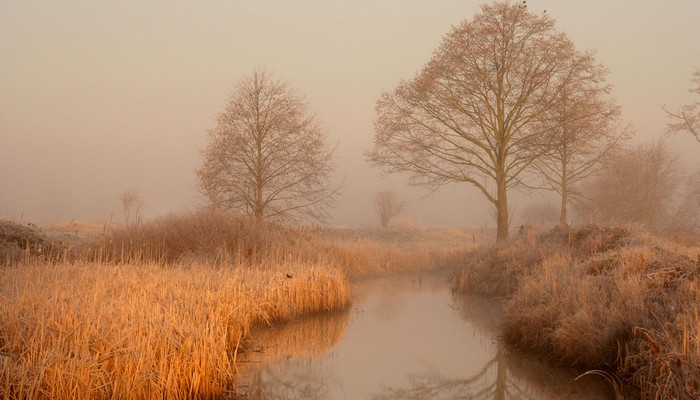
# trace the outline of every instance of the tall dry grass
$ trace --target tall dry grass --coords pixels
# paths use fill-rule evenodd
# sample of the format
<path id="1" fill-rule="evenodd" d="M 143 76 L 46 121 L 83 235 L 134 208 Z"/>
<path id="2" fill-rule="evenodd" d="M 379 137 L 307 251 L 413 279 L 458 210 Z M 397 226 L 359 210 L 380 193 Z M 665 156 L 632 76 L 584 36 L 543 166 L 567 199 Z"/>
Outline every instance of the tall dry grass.
<path id="1" fill-rule="evenodd" d="M 220 211 L 206 209 L 193 212 L 174 214 L 159 218 L 137 227 L 124 227 L 113 230 L 99 240 L 91 242 L 74 250 L 78 258 L 102 262 L 139 264 L 146 263 L 191 265 L 204 264 L 213 266 L 234 265 L 255 265 L 272 264 L 288 258 L 295 238 L 284 227 L 275 225 L 257 225 L 245 217 L 233 215 Z"/>
<path id="2" fill-rule="evenodd" d="M 253 325 L 319 311 L 343 309 L 349 301 L 348 285 L 342 272 L 318 266 L 288 264 L 281 268 L 212 268 L 207 266 L 167 267 L 152 264 L 111 266 L 80 263 L 64 263 L 51 266 L 35 263 L 4 268 L 0 272 L 0 398 L 24 399 L 221 398 L 231 393 L 236 374 L 236 358 Z"/>
<path id="3" fill-rule="evenodd" d="M 115 229 L 98 240 L 71 248 L 69 259 L 89 260 L 96 263 L 127 264 L 155 263 L 165 265 L 192 265 L 205 264 L 215 266 L 240 265 L 275 265 L 292 262 L 333 265 L 353 277 L 412 271 L 420 271 L 457 265 L 465 251 L 482 243 L 488 235 L 482 232 L 461 228 L 405 229 L 345 229 L 314 227 L 289 228 L 276 225 L 258 226 L 246 218 L 210 210 L 201 210 L 196 212 L 172 215 L 157 219 L 136 228 Z"/>
<path id="4" fill-rule="evenodd" d="M 516 239 L 486 253 L 485 262 L 474 264 L 476 269 L 461 273 L 455 281 L 467 290 L 483 288 L 481 280 L 500 275 L 507 285 L 501 285 L 498 293 L 506 299 L 502 336 L 509 342 L 561 364 L 577 366 L 583 371 L 596 370 L 623 383 L 628 396 L 648 399 L 665 398 L 691 399 L 700 396 L 700 376 L 699 349 L 698 286 L 700 282 L 700 261 L 697 248 L 687 248 L 641 233 L 615 229 L 596 229 L 588 227 L 580 230 L 557 230 Z"/>
<path id="5" fill-rule="evenodd" d="M 71 398 L 218 398 L 232 396 L 239 352 L 253 341 L 251 326 L 287 320 L 295 316 L 345 308 L 349 301 L 347 277 L 432 269 L 456 264 L 465 248 L 476 246 L 476 233 L 459 230 L 337 230 L 326 228 L 286 228 L 274 225 L 258 226 L 248 220 L 215 211 L 205 210 L 160 218 L 135 228 L 114 228 L 100 232 L 42 232 L 39 228 L 24 229 L 12 222 L 0 234 L 11 256 L 0 268 L 0 399 Z M 31 240 L 18 243 L 14 231 Z"/>
<path id="6" fill-rule="evenodd" d="M 112 264 L 207 265 L 224 268 L 233 265 L 264 266 L 277 265 L 291 262 L 332 265 L 341 269 L 352 277 L 421 271 L 460 266 L 465 252 L 491 241 L 492 235 L 483 229 L 457 228 L 431 228 L 351 229 L 320 227 L 306 227 L 290 228 L 272 224 L 261 226 L 254 224 L 247 218 L 218 211 L 206 210 L 170 215 L 153 220 L 137 227 L 113 227 L 96 234 L 92 226 L 86 233 L 77 230 L 83 225 L 71 223 L 76 232 L 66 233 L 64 225 L 45 226 L 49 230 L 31 229 L 8 221 L 9 230 L 0 225 L 0 264 L 40 261 L 61 262 L 84 262 Z M 22 230 L 23 235 L 8 235 L 18 229 Z"/>
<path id="7" fill-rule="evenodd" d="M 408 272 L 417 273 L 438 269 L 456 268 L 462 265 L 465 253 L 491 241 L 491 234 L 480 229 L 462 228 L 411 228 L 363 229 L 318 228 L 308 232 L 320 253 L 325 255 L 336 265 L 343 269 L 352 279 L 371 276 L 404 273 Z"/>

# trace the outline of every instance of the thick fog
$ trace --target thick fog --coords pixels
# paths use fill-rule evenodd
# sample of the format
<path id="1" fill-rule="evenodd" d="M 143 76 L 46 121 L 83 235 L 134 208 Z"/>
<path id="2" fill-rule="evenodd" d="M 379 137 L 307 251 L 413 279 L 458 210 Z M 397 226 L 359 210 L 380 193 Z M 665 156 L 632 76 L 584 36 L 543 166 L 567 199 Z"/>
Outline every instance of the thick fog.
<path id="1" fill-rule="evenodd" d="M 395 188 L 409 203 L 404 217 L 422 225 L 494 225 L 486 204 L 478 190 L 465 184 L 449 186 L 429 196 L 425 189 L 407 187 L 405 176 L 383 177 L 366 163 L 364 154 L 373 144 L 374 105 L 382 91 L 392 90 L 401 79 L 410 79 L 425 64 L 451 26 L 479 12 L 478 1 L 267 1 L 183 2 L 179 1 L 49 2 L 0 1 L 0 216 L 34 222 L 85 220 L 122 222 L 121 193 L 133 188 L 143 194 L 146 218 L 193 209 L 205 203 L 196 188 L 195 168 L 199 168 L 207 130 L 214 127 L 217 114 L 222 111 L 235 82 L 261 65 L 305 95 L 311 110 L 327 130 L 330 142 L 336 145 L 336 182 L 346 182 L 329 224 L 358 226 L 378 224 L 371 200 L 379 189 Z M 573 2 L 529 0 L 527 5 L 532 12 L 547 12 L 579 49 L 596 49 L 598 62 L 608 66 L 616 100 L 623 106 L 623 119 L 636 127 L 635 143 L 663 136 L 668 119 L 661 107 L 675 108 L 695 100 L 688 91 L 693 68 L 700 67 L 699 29 L 700 2 L 694 0 L 668 2 L 634 1 L 585 1 Z M 700 145 L 688 135 L 673 135 L 669 143 L 690 166 L 698 167 Z M 529 200 L 521 195 L 512 200 L 521 204 Z"/>

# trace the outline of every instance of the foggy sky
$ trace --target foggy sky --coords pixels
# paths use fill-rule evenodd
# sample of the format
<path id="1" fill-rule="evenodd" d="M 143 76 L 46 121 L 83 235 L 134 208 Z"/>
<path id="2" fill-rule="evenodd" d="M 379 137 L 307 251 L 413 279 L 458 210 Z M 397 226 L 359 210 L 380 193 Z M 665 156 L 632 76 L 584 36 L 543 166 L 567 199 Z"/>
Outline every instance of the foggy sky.
<path id="1" fill-rule="evenodd" d="M 96 222 L 123 221 L 119 195 L 134 187 L 144 196 L 146 218 L 193 209 L 205 202 L 196 190 L 195 169 L 199 167 L 208 129 L 214 128 L 217 114 L 223 110 L 235 82 L 262 65 L 305 95 L 310 109 L 328 131 L 330 142 L 336 145 L 337 182 L 345 178 L 345 186 L 329 223 L 337 225 L 377 225 L 371 200 L 379 189 L 396 188 L 410 203 L 405 216 L 423 225 L 492 224 L 487 205 L 475 188 L 465 184 L 448 187 L 427 198 L 425 189 L 405 187 L 405 177 L 380 178 L 380 171 L 366 165 L 364 154 L 373 144 L 374 105 L 382 91 L 392 90 L 401 79 L 411 79 L 428 60 L 446 33 L 463 19 L 472 19 L 481 1 L 406 1 L 210 1 L 18 2 L 0 0 L 0 216 L 34 222 L 85 220 Z M 527 5 L 532 12 L 546 12 L 557 20 L 557 29 L 566 33 L 579 49 L 597 50 L 597 61 L 609 67 L 614 96 L 623 108 L 623 119 L 636 127 L 635 143 L 662 136 L 668 119 L 660 106 L 676 107 L 694 100 L 688 91 L 693 67 L 700 67 L 700 1 L 694 0 L 667 2 L 631 0 L 546 1 L 530 0 Z M 698 168 L 700 145 L 688 135 L 669 137 L 672 148 L 680 153 L 688 165 Z"/>

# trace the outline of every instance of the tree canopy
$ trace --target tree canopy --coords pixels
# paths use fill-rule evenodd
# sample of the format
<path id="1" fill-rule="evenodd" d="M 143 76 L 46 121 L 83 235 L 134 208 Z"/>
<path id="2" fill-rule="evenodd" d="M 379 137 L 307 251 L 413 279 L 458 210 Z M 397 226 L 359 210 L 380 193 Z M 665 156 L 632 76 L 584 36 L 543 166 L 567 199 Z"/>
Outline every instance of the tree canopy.
<path id="1" fill-rule="evenodd" d="M 259 223 L 267 220 L 290 221 L 302 218 L 323 219 L 338 189 L 331 184 L 333 149 L 326 143 L 326 135 L 314 116 L 308 112 L 304 98 L 296 93 L 287 83 L 274 79 L 270 73 L 262 69 L 255 69 L 251 74 L 238 82 L 224 111 L 219 114 L 216 127 L 208 132 L 208 145 L 202 153 L 204 158 L 203 166 L 197 171 L 202 191 L 215 208 L 240 212 L 255 218 Z"/>
<path id="2" fill-rule="evenodd" d="M 383 93 L 376 107 L 375 137 L 373 149 L 366 155 L 372 164 L 383 168 L 386 173 L 405 172 L 410 174 L 412 183 L 434 189 L 451 182 L 463 182 L 475 186 L 496 209 L 498 240 L 508 237 L 508 213 L 507 190 L 521 183 L 522 174 L 537 159 L 553 150 L 552 127 L 543 123 L 550 117 L 549 111 L 556 106 L 566 82 L 577 78 L 571 62 L 577 54 L 573 45 L 564 34 L 556 31 L 553 20 L 545 14 L 536 15 L 520 4 L 497 2 L 482 6 L 480 13 L 456 26 L 444 38 L 431 59 L 413 79 L 401 82 L 393 91 Z"/>
<path id="3" fill-rule="evenodd" d="M 544 180 L 546 188 L 560 195 L 560 214 L 559 221 L 562 225 L 567 223 L 567 209 L 581 194 L 580 183 L 604 167 L 603 159 L 628 138 L 629 127 L 623 127 L 620 121 L 621 108 L 608 96 L 612 87 L 606 81 L 608 70 L 596 62 L 592 52 L 575 52 L 569 60 L 571 74 L 557 94 L 554 106 L 547 112 L 547 116 L 536 130 L 550 132 L 550 140 L 553 148 L 535 161 L 534 166 L 540 178 Z"/>

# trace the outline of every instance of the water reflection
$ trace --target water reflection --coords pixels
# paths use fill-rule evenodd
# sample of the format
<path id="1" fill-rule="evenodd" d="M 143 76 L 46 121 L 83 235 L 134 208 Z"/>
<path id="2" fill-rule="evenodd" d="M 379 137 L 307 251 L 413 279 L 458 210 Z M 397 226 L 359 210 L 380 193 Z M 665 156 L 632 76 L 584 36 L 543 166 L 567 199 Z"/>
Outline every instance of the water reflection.
<path id="1" fill-rule="evenodd" d="M 348 323 L 350 314 L 347 310 L 305 317 L 301 319 L 275 324 L 269 327 L 264 326 L 255 328 L 252 333 L 255 340 L 241 357 L 239 374 L 244 377 L 237 385 L 239 394 L 254 399 L 327 399 L 327 391 L 323 389 L 329 378 L 322 370 L 310 368 L 289 368 L 288 363 L 292 361 L 300 365 L 312 365 L 314 360 L 322 357 L 342 339 L 343 333 Z"/>
<path id="2" fill-rule="evenodd" d="M 615 399 L 614 393 L 603 378 L 596 376 L 587 376 L 577 379 L 580 373 L 572 369 L 556 368 L 544 360 L 536 358 L 515 348 L 499 343 L 497 359 L 498 367 L 498 379 L 504 379 L 505 397 L 494 398 L 519 399 L 535 398 L 540 399 L 596 400 Z M 485 334 L 498 332 L 499 324 L 503 317 L 503 309 L 499 302 L 484 297 L 453 293 L 453 301 L 463 318 L 471 321 Z M 500 396 L 500 392 L 495 394 Z"/>
<path id="3" fill-rule="evenodd" d="M 435 374 L 430 373 L 412 377 L 410 388 L 384 388 L 383 393 L 373 396 L 373 400 L 408 399 L 418 400 L 423 399 L 494 399 L 498 400 L 513 399 L 531 399 L 540 398 L 532 396 L 525 390 L 518 386 L 517 382 L 507 382 L 507 356 L 503 346 L 499 346 L 495 357 L 488 362 L 478 373 L 467 378 L 451 379 Z"/>
<path id="4" fill-rule="evenodd" d="M 353 284 L 353 306 L 350 311 L 306 318 L 256 332 L 254 347 L 245 354 L 239 393 L 250 399 L 522 399 L 609 399 L 604 384 L 601 391 L 590 386 L 590 381 L 572 385 L 575 375 L 555 374 L 542 380 L 544 366 L 500 345 L 494 338 L 501 310 L 497 304 L 483 299 L 452 295 L 446 283 L 446 276 L 437 275 L 411 278 L 384 278 Z"/>

